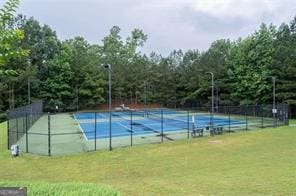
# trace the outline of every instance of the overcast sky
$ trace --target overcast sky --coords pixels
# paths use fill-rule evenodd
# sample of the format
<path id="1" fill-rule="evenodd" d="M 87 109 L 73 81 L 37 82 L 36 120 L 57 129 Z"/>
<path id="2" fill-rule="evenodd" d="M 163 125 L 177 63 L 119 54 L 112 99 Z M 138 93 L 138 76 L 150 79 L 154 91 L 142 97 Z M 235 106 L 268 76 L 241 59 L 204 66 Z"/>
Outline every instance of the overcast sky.
<path id="1" fill-rule="evenodd" d="M 289 23 L 296 14 L 296 0 L 186 0 L 22 0 L 18 12 L 28 16 L 32 16 L 42 23 L 47 24 L 53 28 L 61 39 L 71 38 L 75 36 L 82 36 L 91 43 L 100 43 L 104 36 L 108 34 L 111 27 L 115 25 L 120 26 L 122 38 L 126 38 L 134 28 L 141 28 L 148 36 L 148 40 L 143 50 L 146 54 L 152 51 L 166 55 L 174 49 L 180 49 L 184 50 L 193 49 L 206 50 L 214 40 L 225 38 L 236 39 L 239 37 L 244 37 L 254 32 L 262 22 L 278 25 L 284 22 Z"/>

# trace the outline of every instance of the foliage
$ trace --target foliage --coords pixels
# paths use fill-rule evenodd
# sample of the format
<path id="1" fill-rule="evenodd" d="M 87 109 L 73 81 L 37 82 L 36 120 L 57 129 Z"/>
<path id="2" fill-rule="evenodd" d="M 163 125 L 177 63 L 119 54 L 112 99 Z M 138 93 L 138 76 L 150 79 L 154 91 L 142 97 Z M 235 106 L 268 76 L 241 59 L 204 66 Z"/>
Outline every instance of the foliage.
<path id="1" fill-rule="evenodd" d="M 240 101 L 241 104 L 252 104 L 265 103 L 271 97 L 266 95 L 272 90 L 268 84 L 271 83 L 267 81 L 268 77 L 271 76 L 270 71 L 268 68 L 274 60 L 272 56 L 274 51 L 273 43 L 274 37 L 274 27 L 269 28 L 263 24 L 260 28 L 260 30 L 253 35 L 245 39 L 238 42 L 231 54 L 229 62 L 231 67 L 233 71 L 232 77 L 234 82 L 233 86 L 234 88 L 233 97 Z"/>
<path id="2" fill-rule="evenodd" d="M 0 9 L 0 76 L 7 75 L 16 76 L 17 72 L 9 68 L 7 64 L 11 59 L 19 58 L 27 55 L 29 51 L 17 47 L 17 43 L 18 43 L 24 38 L 24 34 L 22 30 L 18 29 L 11 28 L 9 24 L 13 18 L 13 13 L 14 15 L 15 11 L 19 4 L 19 0 L 7 0 L 3 7 L 3 8 Z"/>
<path id="3" fill-rule="evenodd" d="M 277 84 L 278 82 L 277 89 L 277 95 L 280 100 L 285 100 L 291 105 L 296 106 L 296 82 L 295 84 L 296 78 L 296 21 L 296 17 L 291 21 L 290 25 L 286 24 L 282 24 L 279 28 L 276 34 L 276 39 L 274 45 L 275 45 L 274 62 L 270 68 L 273 74 L 276 78 Z"/>
<path id="4" fill-rule="evenodd" d="M 62 47 L 58 54 L 51 60 L 47 62 L 47 78 L 41 82 L 41 86 L 40 97 L 48 104 L 50 108 L 54 108 L 57 105 L 64 108 L 63 101 L 66 100 L 71 99 L 72 97 L 70 82 L 72 81 L 73 75 L 69 62 L 71 58 L 71 49 L 68 47 Z"/>

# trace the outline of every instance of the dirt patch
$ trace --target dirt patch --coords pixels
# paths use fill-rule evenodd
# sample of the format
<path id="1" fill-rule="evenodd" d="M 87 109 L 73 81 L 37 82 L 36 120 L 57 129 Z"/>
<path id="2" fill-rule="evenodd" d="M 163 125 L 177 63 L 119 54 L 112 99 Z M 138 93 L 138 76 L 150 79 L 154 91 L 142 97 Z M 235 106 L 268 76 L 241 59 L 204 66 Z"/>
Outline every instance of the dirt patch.
<path id="1" fill-rule="evenodd" d="M 209 143 L 214 144 L 221 144 L 225 143 L 221 140 L 212 140 L 210 141 L 209 142 Z"/>

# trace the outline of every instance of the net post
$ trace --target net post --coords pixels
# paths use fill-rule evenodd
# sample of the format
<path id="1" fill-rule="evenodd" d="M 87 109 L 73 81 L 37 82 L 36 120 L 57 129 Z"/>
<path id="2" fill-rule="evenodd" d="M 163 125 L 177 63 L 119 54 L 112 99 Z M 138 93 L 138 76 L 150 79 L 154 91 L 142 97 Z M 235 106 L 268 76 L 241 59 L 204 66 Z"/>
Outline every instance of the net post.
<path id="1" fill-rule="evenodd" d="M 187 126 L 188 124 L 187 130 L 188 128 L 187 133 L 187 139 L 189 139 L 190 131 L 190 121 L 189 123 L 190 117 L 190 113 L 188 109 L 187 114 Z"/>
<path id="2" fill-rule="evenodd" d="M 96 152 L 97 148 L 97 112 L 95 112 L 95 124 L 94 122 L 95 126 L 95 130 L 94 137 L 95 135 L 94 140 L 94 149 Z"/>
<path id="3" fill-rule="evenodd" d="M 163 110 L 161 110 L 161 142 L 163 142 Z"/>
<path id="4" fill-rule="evenodd" d="M 9 151 L 10 147 L 10 139 L 9 141 L 10 133 L 10 123 L 9 125 L 10 118 L 9 111 L 6 113 L 8 113 L 7 128 L 7 148 Z"/>
<path id="5" fill-rule="evenodd" d="M 132 148 L 133 144 L 133 125 L 132 127 L 133 121 L 133 114 L 131 110 L 130 113 L 130 144 Z M 145 116 L 145 113 L 144 114 Z"/>
<path id="6" fill-rule="evenodd" d="M 26 153 L 28 153 L 28 113 L 26 113 L 26 124 L 25 128 L 26 132 Z"/>
<path id="7" fill-rule="evenodd" d="M 48 112 L 48 156 L 51 156 L 51 123 L 50 112 Z"/>

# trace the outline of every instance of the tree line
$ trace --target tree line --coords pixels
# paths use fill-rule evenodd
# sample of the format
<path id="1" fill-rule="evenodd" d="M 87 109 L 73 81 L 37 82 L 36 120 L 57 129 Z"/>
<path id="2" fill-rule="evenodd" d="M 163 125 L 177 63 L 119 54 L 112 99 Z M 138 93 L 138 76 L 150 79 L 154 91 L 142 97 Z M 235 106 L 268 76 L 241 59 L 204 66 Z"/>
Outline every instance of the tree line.
<path id="1" fill-rule="evenodd" d="M 121 38 L 119 26 L 112 27 L 109 34 L 104 37 L 101 44 L 91 44 L 81 36 L 66 40 L 60 40 L 54 30 L 46 24 L 42 25 L 34 18 L 21 15 L 13 16 L 14 9 L 8 7 L 16 8 L 19 1 L 9 0 L 7 8 L 0 11 L 0 43 L 0 114 L 9 109 L 28 104 L 28 84 L 30 88 L 31 101 L 38 100 L 43 100 L 48 109 L 58 106 L 67 110 L 76 110 L 78 104 L 80 108 L 92 108 L 108 101 L 108 82 L 107 71 L 99 65 L 106 63 L 112 64 L 112 95 L 114 101 L 126 103 L 147 104 L 155 103 L 170 107 L 199 106 L 209 105 L 211 98 L 211 78 L 207 72 L 213 72 L 215 79 L 215 105 L 236 105 L 267 104 L 272 103 L 272 83 L 271 76 L 276 77 L 276 101 L 290 104 L 293 109 L 296 105 L 296 17 L 289 23 L 283 23 L 279 26 L 262 24 L 254 33 L 246 37 L 235 40 L 225 39 L 215 40 L 205 52 L 197 49 L 185 51 L 179 50 L 173 50 L 167 57 L 154 52 L 148 55 L 140 51 L 149 37 L 140 29 L 134 29 L 126 39 Z"/>

